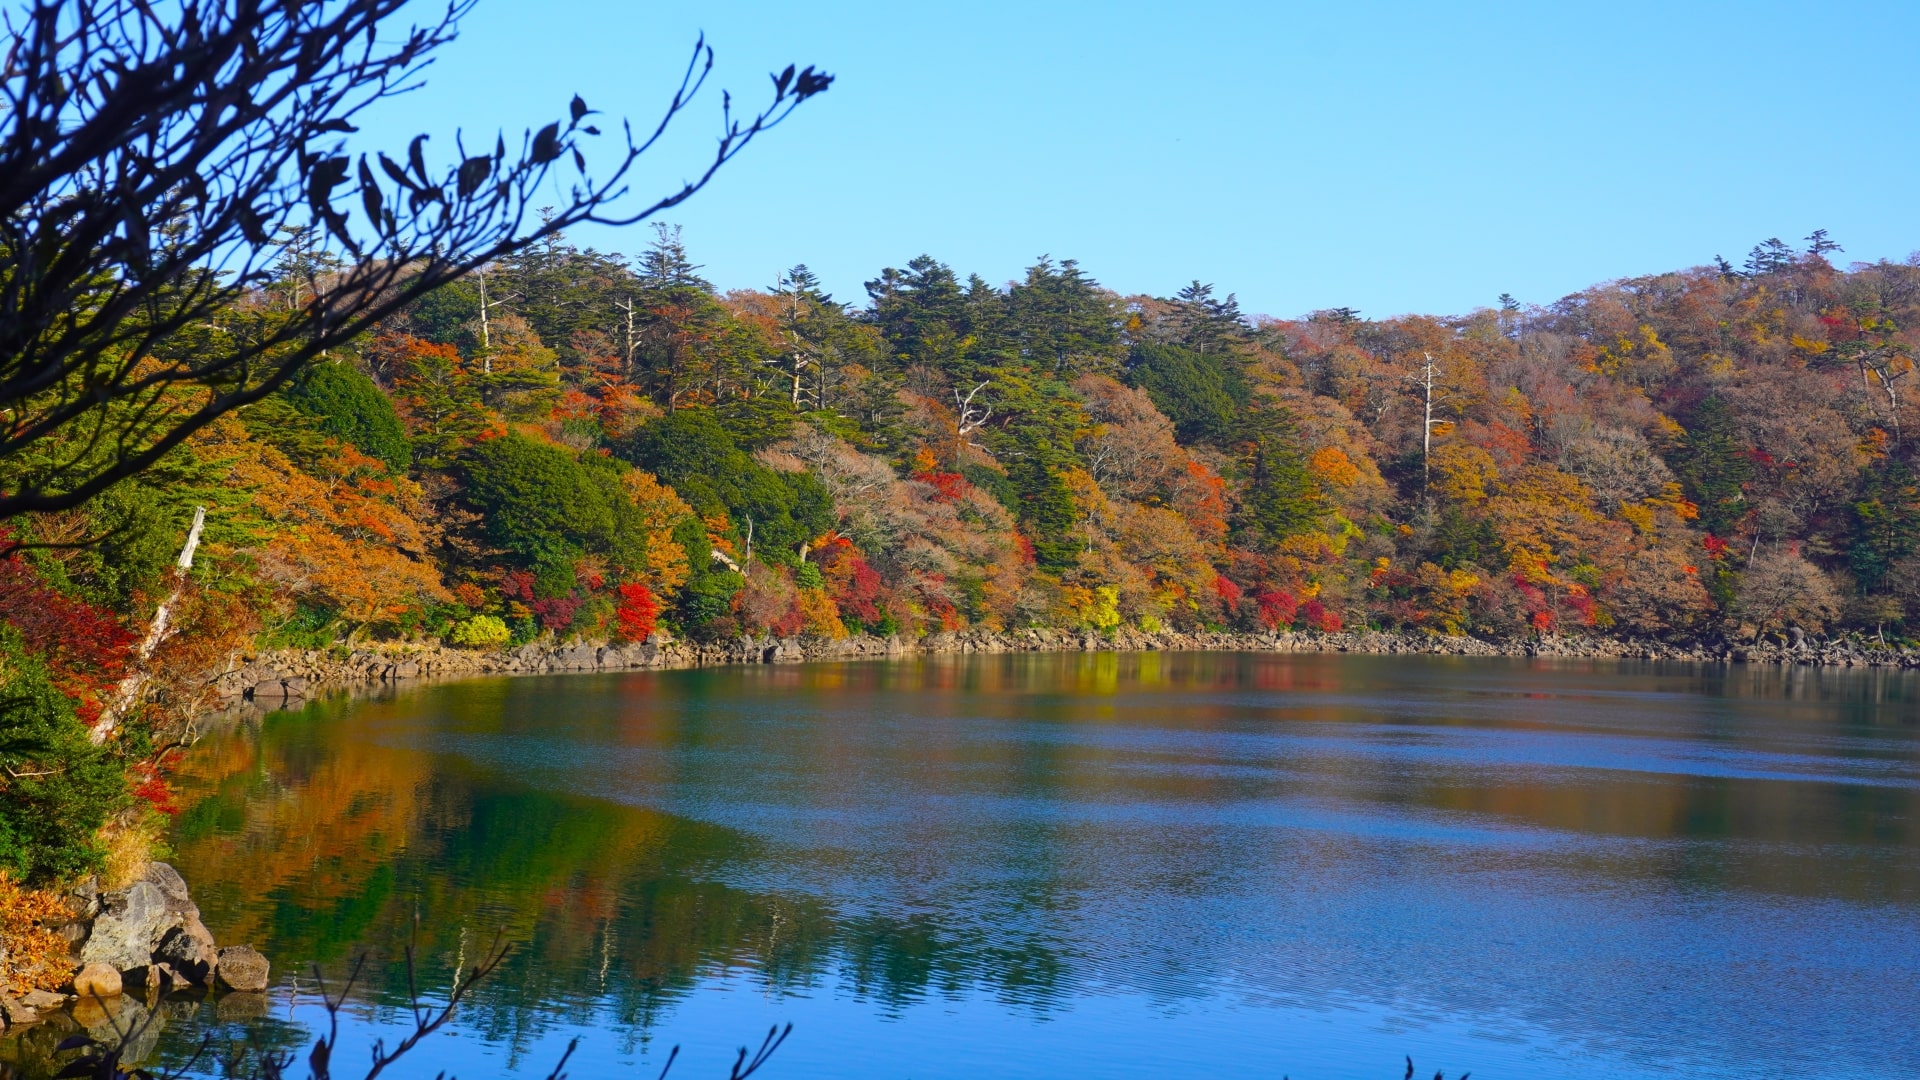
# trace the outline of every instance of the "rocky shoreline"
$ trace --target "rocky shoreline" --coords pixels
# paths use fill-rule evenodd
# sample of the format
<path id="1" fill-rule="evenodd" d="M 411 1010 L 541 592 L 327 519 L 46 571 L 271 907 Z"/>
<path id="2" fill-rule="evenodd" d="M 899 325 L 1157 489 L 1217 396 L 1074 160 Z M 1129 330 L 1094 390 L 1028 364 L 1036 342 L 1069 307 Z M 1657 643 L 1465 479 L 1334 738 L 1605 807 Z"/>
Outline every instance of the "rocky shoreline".
<path id="1" fill-rule="evenodd" d="M 55 929 L 70 944 L 73 969 L 59 990 L 36 989 L 15 997 L 0 992 L 0 1031 L 12 1036 L 61 1041 L 79 1030 L 101 1043 L 115 1045 L 126 1039 L 158 1038 L 165 1001 L 198 1000 L 210 993 L 221 995 L 224 1012 L 264 1010 L 270 972 L 269 961 L 249 945 L 220 947 L 206 928 L 181 876 L 165 862 L 152 862 L 134 882 L 103 892 L 95 878 L 84 879 L 68 896 L 71 919 Z M 126 1061 L 139 1061 L 138 1047 L 130 1047 Z"/>
<path id="2" fill-rule="evenodd" d="M 345 652 L 337 650 L 278 651 L 241 658 L 214 683 L 224 697 L 271 707 L 302 700 L 330 687 L 480 675 L 688 668 L 740 664 L 896 658 L 918 655 L 1039 652 L 1219 651 L 1637 659 L 1708 663 L 1754 663 L 1920 669 L 1920 650 L 1891 648 L 1849 639 L 1739 644 L 1554 636 L 1503 641 L 1409 633 L 1368 631 L 1351 633 L 1148 632 L 1125 629 L 1107 635 L 1047 629 L 939 633 L 917 640 L 863 636 L 834 639 L 810 637 L 745 637 L 712 643 L 677 642 L 658 635 L 644 643 L 621 645 L 605 643 L 533 644 L 497 651 L 461 649 L 435 644 L 388 644 Z"/>

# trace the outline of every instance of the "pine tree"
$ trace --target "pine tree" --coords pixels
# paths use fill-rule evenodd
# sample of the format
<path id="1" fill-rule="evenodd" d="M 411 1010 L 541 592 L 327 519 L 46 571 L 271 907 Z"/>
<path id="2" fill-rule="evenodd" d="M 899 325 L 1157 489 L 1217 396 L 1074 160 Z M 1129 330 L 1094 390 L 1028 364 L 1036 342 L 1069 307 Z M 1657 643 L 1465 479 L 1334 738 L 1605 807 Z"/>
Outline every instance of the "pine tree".
<path id="1" fill-rule="evenodd" d="M 1886 589 L 1898 563 L 1920 549 L 1920 480 L 1910 466 L 1896 458 L 1888 457 L 1866 472 L 1859 498 L 1853 502 L 1854 534 L 1847 558 L 1863 593 L 1872 594 Z"/>
<path id="2" fill-rule="evenodd" d="M 1698 407 L 1674 468 L 1685 484 L 1689 498 L 1698 505 L 1701 525 L 1716 536 L 1726 537 L 1734 531 L 1748 510 L 1744 486 L 1753 476 L 1753 464 L 1739 435 L 1731 409 L 1717 394 L 1704 400 Z"/>
<path id="3" fill-rule="evenodd" d="M 1075 260 L 1067 259 L 1056 265 L 1043 254 L 1025 277 L 1006 294 L 1007 334 L 1012 349 L 1022 362 L 1063 375 L 1116 370 L 1121 354 L 1120 325 L 1115 299 L 1080 269 Z"/>
<path id="4" fill-rule="evenodd" d="M 1250 439 L 1242 461 L 1244 484 L 1242 496 L 1243 526 L 1273 542 L 1313 530 L 1326 507 L 1326 498 L 1307 467 L 1306 453 L 1296 425 L 1286 413 L 1277 409 L 1263 409 L 1248 420 Z"/>

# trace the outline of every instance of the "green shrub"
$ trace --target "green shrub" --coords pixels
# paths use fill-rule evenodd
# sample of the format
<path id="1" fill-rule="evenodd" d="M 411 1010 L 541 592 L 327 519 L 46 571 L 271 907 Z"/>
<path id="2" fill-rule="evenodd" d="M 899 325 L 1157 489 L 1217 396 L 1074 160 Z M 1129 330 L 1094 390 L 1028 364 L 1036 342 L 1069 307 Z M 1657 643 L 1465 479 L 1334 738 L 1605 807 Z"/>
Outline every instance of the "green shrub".
<path id="1" fill-rule="evenodd" d="M 571 564 L 585 550 L 604 549 L 615 528 L 615 517 L 606 492 L 569 451 L 515 434 L 480 442 L 470 450 L 465 463 L 468 500 L 485 515 L 488 538 L 523 566 Z"/>
<path id="2" fill-rule="evenodd" d="M 816 538 L 834 525 L 831 497 L 811 474 L 775 472 L 742 450 L 709 409 L 682 409 L 645 425 L 619 449 L 635 463 L 654 472 L 703 516 L 725 512 L 744 553 L 748 522 L 752 523 L 754 556 L 769 563 L 792 565 L 801 544 Z M 701 551 L 696 568 L 708 561 Z"/>
<path id="3" fill-rule="evenodd" d="M 17 634 L 10 629 L 0 629 L 0 765 L 5 767 L 6 782 L 0 785 L 0 871 L 28 884 L 60 879 L 99 869 L 105 857 L 97 835 L 109 818 L 131 802 L 123 763 L 109 750 L 92 745 L 70 699 L 53 685 L 45 666 L 23 651 Z"/>
<path id="4" fill-rule="evenodd" d="M 483 614 L 470 617 L 455 624 L 447 639 L 455 646 L 475 648 L 487 648 L 503 646 L 509 642 L 511 634 L 504 621 L 496 616 Z"/>
<path id="5" fill-rule="evenodd" d="M 296 604 L 294 610 L 287 619 L 263 632 L 260 637 L 261 647 L 308 650 L 325 648 L 338 640 L 340 629 L 338 615 L 333 609 L 301 602 Z"/>
<path id="6" fill-rule="evenodd" d="M 366 375 L 345 362 L 324 362 L 308 367 L 284 392 L 288 400 L 302 411 L 319 418 L 321 430 L 386 463 L 395 473 L 405 471 L 412 459 L 411 443 L 389 397 Z"/>

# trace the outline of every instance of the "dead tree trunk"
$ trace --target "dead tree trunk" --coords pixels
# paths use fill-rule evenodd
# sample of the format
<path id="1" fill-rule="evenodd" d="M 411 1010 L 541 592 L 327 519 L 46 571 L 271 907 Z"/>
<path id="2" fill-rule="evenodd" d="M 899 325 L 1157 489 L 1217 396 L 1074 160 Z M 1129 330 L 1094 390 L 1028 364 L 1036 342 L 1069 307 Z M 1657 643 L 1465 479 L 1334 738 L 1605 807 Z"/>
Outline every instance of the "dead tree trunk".
<path id="1" fill-rule="evenodd" d="M 138 649 L 132 669 L 116 688 L 114 695 L 89 735 L 96 745 L 104 743 L 116 727 L 120 718 L 135 705 L 147 678 L 147 663 L 167 634 L 172 610 L 183 591 L 204 526 L 205 507 L 197 507 L 185 544 L 176 563 L 173 578 L 173 586 L 167 598 L 159 604 L 149 628 Z"/>

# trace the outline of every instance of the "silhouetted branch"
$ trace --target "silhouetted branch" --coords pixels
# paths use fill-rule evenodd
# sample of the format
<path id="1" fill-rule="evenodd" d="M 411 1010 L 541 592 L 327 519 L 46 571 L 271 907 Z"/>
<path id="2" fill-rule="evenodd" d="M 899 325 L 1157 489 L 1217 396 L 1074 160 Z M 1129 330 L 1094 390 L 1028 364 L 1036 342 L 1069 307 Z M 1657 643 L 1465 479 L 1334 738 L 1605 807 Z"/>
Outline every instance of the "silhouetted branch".
<path id="1" fill-rule="evenodd" d="M 5 20 L 10 42 L 0 66 L 0 414 L 1 516 L 69 508 L 153 463 L 221 413 L 271 394 L 307 362 L 349 341 L 419 297 L 577 223 L 631 224 L 678 205 L 700 190 L 722 166 L 833 80 L 812 67 L 775 74 L 771 103 L 742 117 L 723 93 L 721 138 L 705 168 L 676 190 L 635 207 L 629 201 L 632 168 L 696 98 L 712 71 L 713 49 L 698 41 L 669 104 L 643 139 L 622 123 L 623 144 L 604 173 L 590 172 L 585 146 L 601 132 L 577 95 L 564 118 L 523 134 L 512 156 L 502 135 L 490 150 L 469 151 L 456 132 L 456 162 L 429 167 L 424 133 L 411 140 L 403 159 L 349 150 L 356 116 L 377 103 L 417 88 L 432 53 L 449 42 L 474 0 L 452 0 L 437 19 L 395 38 L 380 35 L 406 0 L 319 0 L 303 4 L 201 0 L 154 6 L 139 0 L 36 0 Z M 327 237 L 355 260 L 345 269 L 286 262 L 287 238 Z M 529 221 L 548 181 L 562 188 L 560 207 Z"/>
<path id="2" fill-rule="evenodd" d="M 413 1028 L 388 1051 L 383 1039 L 374 1041 L 369 1067 L 360 1080 L 373 1080 L 445 1025 L 478 984 L 498 970 L 509 950 L 498 934 L 481 959 L 463 972 L 457 972 L 443 1005 L 429 1006 L 422 1003 L 418 986 L 416 953 L 410 944 L 405 951 L 408 1002 Z M 62 1080 L 179 1080 L 195 1068 L 211 1048 L 212 1034 L 205 1036 L 192 1056 L 178 1068 L 161 1074 L 123 1065 L 123 1055 L 157 1019 L 158 1013 L 150 1013 L 123 1031 L 108 1010 L 111 1043 L 81 1033 L 58 1045 L 57 1053 L 84 1048 L 87 1052 L 67 1063 L 56 1076 Z M 333 1080 L 334 1054 L 339 1034 L 339 1015 L 360 978 L 367 960 L 364 954 L 355 960 L 337 996 L 329 991 L 323 972 L 315 965 L 314 976 L 327 1017 L 327 1029 L 308 1054 L 309 1080 Z M 250 1061 L 237 1056 L 226 1062 L 225 1075 L 246 1080 L 284 1080 L 296 1056 L 290 1052 L 256 1054 Z M 745 1080 L 762 1068 L 793 1031 L 791 1024 L 772 1027 L 756 1052 L 740 1047 L 728 1080 Z M 565 1080 L 565 1068 L 578 1046 L 578 1039 L 571 1039 L 546 1080 Z M 658 1077 L 664 1080 L 679 1057 L 680 1046 L 672 1047 Z"/>

